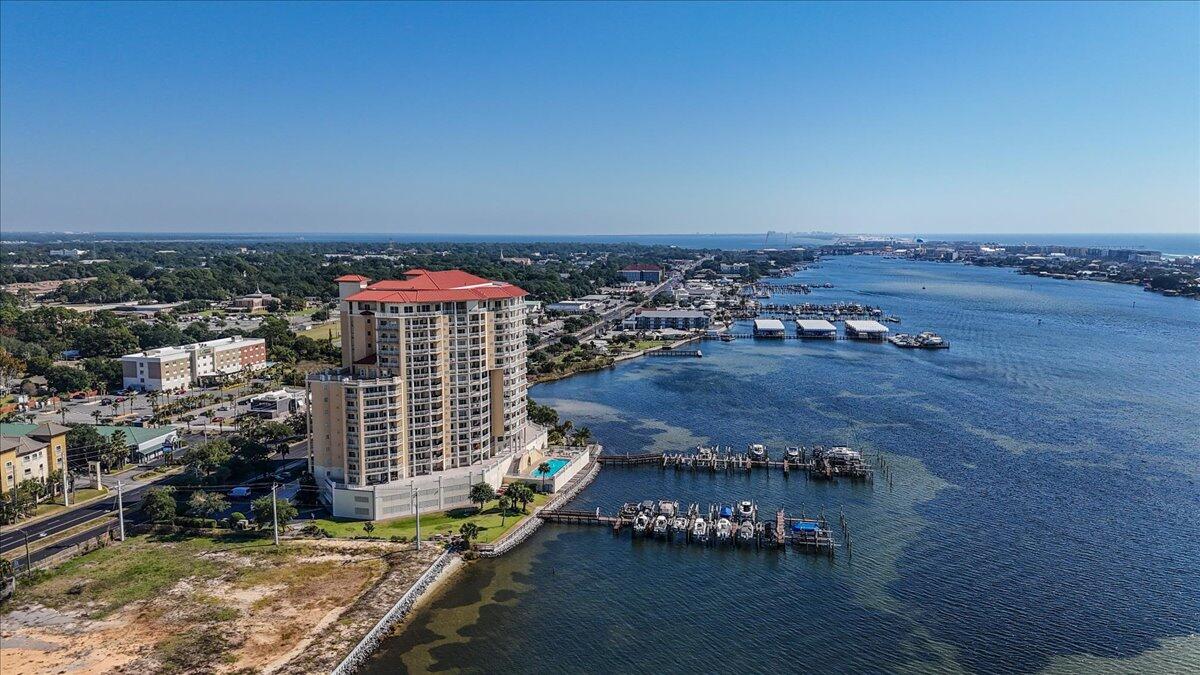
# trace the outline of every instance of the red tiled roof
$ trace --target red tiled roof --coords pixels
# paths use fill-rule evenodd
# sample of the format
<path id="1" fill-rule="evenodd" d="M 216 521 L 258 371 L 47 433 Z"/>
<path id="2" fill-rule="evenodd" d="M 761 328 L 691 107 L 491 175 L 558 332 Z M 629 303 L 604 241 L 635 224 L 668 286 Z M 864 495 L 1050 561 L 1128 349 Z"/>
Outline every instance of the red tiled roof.
<path id="1" fill-rule="evenodd" d="M 648 264 L 635 264 L 624 267 L 622 271 L 662 271 L 662 268 L 656 265 Z"/>
<path id="2" fill-rule="evenodd" d="M 459 270 L 453 270 L 433 272 L 421 269 L 406 271 L 404 280 L 382 280 L 369 285 L 365 289 L 347 297 L 347 301 L 362 302 L 390 302 L 401 303 L 461 301 L 512 298 L 526 296 L 527 292 L 517 286 L 504 282 L 487 280 Z"/>
<path id="3" fill-rule="evenodd" d="M 369 281 L 369 278 L 365 276 L 354 274 L 346 274 L 335 279 L 334 282 L 348 282 Z"/>

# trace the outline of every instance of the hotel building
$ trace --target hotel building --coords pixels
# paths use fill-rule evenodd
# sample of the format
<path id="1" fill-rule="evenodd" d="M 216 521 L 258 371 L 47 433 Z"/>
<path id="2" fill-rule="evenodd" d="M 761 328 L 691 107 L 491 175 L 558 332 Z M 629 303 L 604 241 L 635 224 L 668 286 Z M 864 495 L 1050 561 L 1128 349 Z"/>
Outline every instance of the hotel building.
<path id="1" fill-rule="evenodd" d="M 204 378 L 218 378 L 248 370 L 260 369 L 266 365 L 266 344 L 264 339 L 237 336 L 174 347 L 166 347 L 128 355 L 121 357 L 124 384 L 126 388 L 150 391 L 177 389 L 187 389 Z"/>
<path id="2" fill-rule="evenodd" d="M 545 440 L 526 423 L 526 292 L 511 284 L 483 279 L 458 270 L 433 272 L 417 269 L 406 272 L 403 279 L 372 282 L 364 276 L 348 275 L 338 278 L 341 313 L 342 369 L 308 377 L 310 464 L 324 499 L 338 516 L 378 519 L 410 514 L 415 502 L 422 511 L 467 504 L 470 484 L 486 481 L 498 487 L 514 455 Z"/>

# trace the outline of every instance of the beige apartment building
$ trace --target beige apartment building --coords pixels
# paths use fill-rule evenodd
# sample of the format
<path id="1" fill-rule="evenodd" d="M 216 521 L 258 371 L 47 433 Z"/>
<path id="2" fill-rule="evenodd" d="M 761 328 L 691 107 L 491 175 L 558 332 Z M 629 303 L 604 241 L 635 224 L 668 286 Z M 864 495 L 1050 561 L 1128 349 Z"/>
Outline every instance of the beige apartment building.
<path id="1" fill-rule="evenodd" d="M 341 307 L 342 369 L 310 376 L 307 383 L 310 397 L 309 433 L 312 470 L 336 516 L 380 518 L 410 513 L 415 501 L 423 511 L 466 502 L 470 482 L 484 480 L 498 486 L 514 454 L 535 442 L 526 423 L 526 292 L 511 284 L 480 278 L 458 270 L 434 272 L 418 269 L 405 272 L 405 279 L 374 282 L 355 274 L 338 278 Z"/>
<path id="2" fill-rule="evenodd" d="M 260 369 L 266 366 L 267 356 L 265 339 L 240 336 L 225 338 L 173 347 L 165 347 L 127 355 L 121 357 L 124 386 L 129 389 L 152 391 L 175 389 L 187 389 L 202 379 L 211 378 L 216 379 L 243 371 Z"/>

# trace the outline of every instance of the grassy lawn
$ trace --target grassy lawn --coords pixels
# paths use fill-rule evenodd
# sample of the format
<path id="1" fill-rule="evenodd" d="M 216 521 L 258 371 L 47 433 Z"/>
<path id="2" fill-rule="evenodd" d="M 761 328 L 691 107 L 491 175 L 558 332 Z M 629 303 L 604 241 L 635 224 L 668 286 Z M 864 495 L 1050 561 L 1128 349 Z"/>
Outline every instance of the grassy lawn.
<path id="1" fill-rule="evenodd" d="M 631 349 L 634 351 L 639 351 L 668 345 L 673 342 L 669 340 L 642 340 L 634 342 Z"/>
<path id="2" fill-rule="evenodd" d="M 56 501 L 43 503 L 36 507 L 34 516 L 40 516 L 58 511 L 63 509 L 62 496 L 55 497 Z M 75 491 L 75 495 L 71 504 L 82 502 L 105 493 L 107 491 L 88 488 L 86 489 L 79 489 Z"/>
<path id="3" fill-rule="evenodd" d="M 463 523 L 472 522 L 479 528 L 478 543 L 489 543 L 496 540 L 520 521 L 523 515 L 519 510 L 510 513 L 501 525 L 502 520 L 497 501 L 488 502 L 481 514 L 474 507 L 455 509 L 446 512 L 425 514 L 421 516 L 422 539 L 436 533 L 456 534 Z M 415 518 L 408 517 L 376 522 L 371 536 L 387 539 L 393 536 L 401 536 L 411 539 L 415 534 Z M 337 537 L 365 536 L 364 521 L 345 519 L 319 519 L 314 522 Z M 527 506 L 529 512 L 548 501 L 549 495 L 537 494 L 534 501 Z"/>
<path id="4" fill-rule="evenodd" d="M 34 601 L 49 607 L 58 607 L 66 604 L 87 603 L 94 618 L 100 618 L 132 602 L 156 597 L 183 578 L 210 579 L 221 574 L 225 567 L 216 560 L 206 559 L 203 555 L 219 551 L 236 551 L 279 560 L 287 549 L 275 550 L 269 538 L 246 534 L 213 537 L 153 536 L 135 536 L 118 545 L 112 545 L 70 560 L 48 572 L 35 573 L 32 582 L 19 591 L 20 599 Z"/>
<path id="5" fill-rule="evenodd" d="M 332 338 L 336 340 L 340 337 L 340 321 L 333 321 L 317 325 L 307 330 L 298 332 L 297 335 L 301 336 L 305 336 L 318 341 L 326 341 Z"/>

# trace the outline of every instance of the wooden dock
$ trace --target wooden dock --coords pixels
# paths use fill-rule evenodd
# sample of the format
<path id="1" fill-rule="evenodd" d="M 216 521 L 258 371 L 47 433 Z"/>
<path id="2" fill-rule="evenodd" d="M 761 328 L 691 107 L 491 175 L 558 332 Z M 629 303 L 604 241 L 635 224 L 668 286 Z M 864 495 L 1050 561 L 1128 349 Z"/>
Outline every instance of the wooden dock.
<path id="1" fill-rule="evenodd" d="M 687 349 L 659 349 L 646 351 L 645 355 L 649 357 L 686 357 L 699 358 L 703 356 L 701 350 L 697 349 L 693 350 Z"/>
<path id="2" fill-rule="evenodd" d="M 756 549 L 781 550 L 792 548 L 801 551 L 833 555 L 835 549 L 842 545 L 834 540 L 832 527 L 823 515 L 815 517 L 790 517 L 780 508 L 771 516 L 760 518 L 756 505 L 752 516 L 748 518 L 735 512 L 732 517 L 722 517 L 720 509 L 732 510 L 729 505 L 709 504 L 707 510 L 694 503 L 685 511 L 679 509 L 678 502 L 648 500 L 640 503 L 626 503 L 613 515 L 604 515 L 598 507 L 595 511 L 560 509 L 543 509 L 538 515 L 543 521 L 571 525 L 600 526 L 610 528 L 615 537 L 627 530 L 634 537 L 705 546 L 752 547 Z M 849 543 L 849 529 L 843 514 L 840 524 L 844 542 Z M 667 524 L 655 527 L 655 522 Z"/>
<path id="3" fill-rule="evenodd" d="M 793 471 L 803 472 L 807 477 L 818 480 L 832 480 L 841 478 L 853 481 L 873 482 L 874 470 L 870 464 L 847 448 L 826 449 L 822 446 L 795 446 L 796 459 L 755 459 L 744 453 L 734 453 L 727 449 L 698 447 L 694 451 L 671 453 L 644 453 L 625 455 L 601 455 L 596 460 L 605 466 L 657 466 L 663 469 L 671 468 L 677 471 L 720 473 L 749 472 L 767 470 L 779 470 L 789 477 Z"/>

